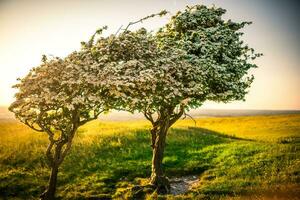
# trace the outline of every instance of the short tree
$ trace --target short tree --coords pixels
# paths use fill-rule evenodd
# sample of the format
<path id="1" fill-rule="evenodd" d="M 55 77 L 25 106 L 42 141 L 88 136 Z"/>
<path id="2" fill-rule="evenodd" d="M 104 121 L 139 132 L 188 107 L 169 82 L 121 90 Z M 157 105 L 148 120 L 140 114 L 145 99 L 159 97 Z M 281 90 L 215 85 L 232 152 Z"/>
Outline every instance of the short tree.
<path id="1" fill-rule="evenodd" d="M 14 86 L 19 90 L 16 96 L 16 101 L 9 106 L 10 111 L 14 112 L 17 119 L 36 131 L 45 132 L 48 136 L 49 140 L 49 144 L 46 151 L 46 156 L 51 172 L 48 186 L 45 192 L 41 196 L 42 199 L 50 200 L 54 199 L 55 194 L 58 170 L 60 165 L 69 151 L 75 134 L 78 128 L 89 121 L 97 118 L 99 114 L 107 109 L 104 98 L 99 97 L 105 97 L 105 91 L 100 89 L 99 82 L 95 81 L 90 75 L 94 69 L 90 62 L 89 55 L 85 51 L 85 54 L 74 52 L 64 59 L 55 58 L 48 61 L 46 57 L 43 58 L 43 63 L 39 66 L 31 70 L 28 75 L 21 79 L 19 83 Z"/>
<path id="2" fill-rule="evenodd" d="M 230 20 L 226 21 L 221 18 L 226 10 L 219 8 L 211 8 L 201 5 L 196 5 L 174 15 L 169 22 L 156 33 L 148 32 L 143 28 L 134 32 L 126 30 L 118 35 L 114 35 L 107 38 L 100 38 L 92 48 L 95 56 L 101 61 L 106 60 L 107 86 L 111 88 L 110 92 L 119 100 L 116 108 L 125 110 L 142 112 L 152 125 L 151 135 L 153 152 L 152 165 L 152 171 L 150 183 L 156 186 L 161 193 L 168 192 L 170 188 L 168 180 L 164 175 L 162 168 L 162 163 L 168 129 L 190 109 L 199 107 L 207 100 L 222 102 L 229 102 L 235 100 L 243 100 L 253 80 L 253 76 L 248 75 L 249 69 L 257 67 L 252 61 L 261 54 L 255 54 L 253 49 L 244 44 L 241 38 L 242 34 L 241 30 L 248 22 L 235 23 Z"/>

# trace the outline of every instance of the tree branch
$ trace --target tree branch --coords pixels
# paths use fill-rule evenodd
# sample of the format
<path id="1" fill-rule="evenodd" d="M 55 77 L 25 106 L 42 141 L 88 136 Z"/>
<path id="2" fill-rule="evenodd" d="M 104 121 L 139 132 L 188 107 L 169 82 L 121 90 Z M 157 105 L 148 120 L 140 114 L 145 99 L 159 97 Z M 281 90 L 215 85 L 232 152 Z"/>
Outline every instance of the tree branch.
<path id="1" fill-rule="evenodd" d="M 58 165 L 60 165 L 63 161 L 65 157 L 71 148 L 72 142 L 73 139 L 76 132 L 76 130 L 74 130 L 71 134 L 69 138 L 68 139 L 66 148 L 64 149 L 60 156 L 58 160 Z"/>
<path id="2" fill-rule="evenodd" d="M 154 124 L 154 122 L 151 112 L 147 112 L 147 110 L 145 110 L 144 113 L 143 113 L 147 120 L 148 119 L 152 124 L 153 126 Z"/>
<path id="3" fill-rule="evenodd" d="M 184 106 L 182 105 L 180 105 L 180 109 L 178 113 L 176 113 L 172 114 L 170 121 L 170 126 L 171 126 L 183 115 L 184 111 Z"/>
<path id="4" fill-rule="evenodd" d="M 46 152 L 46 156 L 48 160 L 49 164 L 48 162 L 48 165 L 50 168 L 53 164 L 53 157 L 51 151 L 53 147 L 54 143 L 53 137 L 51 140 L 49 137 L 50 142 L 47 148 Z"/>
<path id="5" fill-rule="evenodd" d="M 94 112 L 94 116 L 91 118 L 86 119 L 78 122 L 80 123 L 77 125 L 81 126 L 90 121 L 93 120 L 97 119 L 99 115 L 103 112 L 104 112 L 104 110 L 100 110 L 102 111 Z"/>
<path id="6" fill-rule="evenodd" d="M 41 128 L 42 129 L 36 129 L 38 128 L 34 127 L 34 123 L 29 123 L 28 120 L 27 121 L 26 119 L 24 123 L 32 129 L 39 132 L 43 132 L 45 131 Z"/>
<path id="7" fill-rule="evenodd" d="M 124 25 L 121 25 L 114 35 L 116 36 L 119 32 L 123 26 Z"/>
<path id="8" fill-rule="evenodd" d="M 130 22 L 124 30 L 124 32 L 127 31 L 130 26 L 144 21 L 145 20 L 150 19 L 148 18 L 152 18 L 156 16 L 160 16 L 160 17 L 165 15 L 169 12 L 165 10 L 162 10 L 161 12 L 154 14 L 152 14 L 136 21 L 132 22 Z"/>
<path id="9" fill-rule="evenodd" d="M 195 119 L 190 115 L 185 112 L 184 111 L 185 119 L 187 115 L 190 119 L 191 118 L 195 125 L 196 127 L 196 123 L 197 123 Z"/>
<path id="10" fill-rule="evenodd" d="M 86 42 L 87 47 L 92 47 L 95 39 L 96 35 L 98 35 L 102 34 L 103 30 L 106 30 L 107 28 L 107 26 L 103 26 L 103 27 L 95 31 L 95 32 L 91 37 L 87 43 Z"/>

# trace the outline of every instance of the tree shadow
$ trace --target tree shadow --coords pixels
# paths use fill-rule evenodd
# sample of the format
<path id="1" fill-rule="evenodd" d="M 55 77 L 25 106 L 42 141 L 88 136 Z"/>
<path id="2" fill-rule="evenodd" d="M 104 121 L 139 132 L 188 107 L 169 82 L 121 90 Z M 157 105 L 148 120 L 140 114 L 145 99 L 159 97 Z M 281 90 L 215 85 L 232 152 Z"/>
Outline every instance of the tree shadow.
<path id="1" fill-rule="evenodd" d="M 210 151 L 205 149 L 213 147 L 217 149 L 218 148 L 224 148 L 226 144 L 233 142 L 240 139 L 243 140 L 242 138 L 238 138 L 230 136 L 206 129 L 199 128 L 195 127 L 188 127 L 188 129 L 180 128 L 174 128 L 170 129 L 169 135 L 166 142 L 166 149 L 164 154 L 163 167 L 167 176 L 172 177 L 184 176 L 189 175 L 199 175 L 209 169 L 214 167 L 212 163 L 214 156 Z M 211 153 L 208 157 L 206 153 Z"/>
<path id="2" fill-rule="evenodd" d="M 238 137 L 234 135 L 230 135 L 219 132 L 214 131 L 209 129 L 198 127 L 188 127 L 189 130 L 192 130 L 198 132 L 200 134 L 209 134 L 224 138 L 234 139 L 236 140 L 251 141 L 255 141 L 254 139 L 250 139 Z"/>
<path id="3" fill-rule="evenodd" d="M 145 178 L 150 176 L 151 168 L 151 164 L 152 150 L 150 146 L 150 133 L 145 128 L 131 133 L 121 135 L 117 135 L 108 136 L 85 146 L 79 146 L 75 145 L 71 153 L 66 159 L 66 161 L 63 165 L 65 178 L 61 183 L 66 185 L 70 179 L 80 178 L 84 179 L 89 176 L 95 176 L 95 174 L 102 176 L 98 180 L 106 184 L 110 182 L 110 188 L 115 189 L 113 185 L 120 180 L 132 180 L 137 177 Z M 200 157 L 206 157 L 200 151 L 209 146 L 224 144 L 232 142 L 235 140 L 247 140 L 245 139 L 227 135 L 206 129 L 194 127 L 189 127 L 188 129 L 172 128 L 168 136 L 167 141 L 164 160 L 164 170 L 168 176 L 187 175 L 199 174 L 212 167 L 209 160 L 200 159 Z M 113 145 L 119 142 L 119 145 Z M 76 161 L 77 165 L 73 165 Z"/>

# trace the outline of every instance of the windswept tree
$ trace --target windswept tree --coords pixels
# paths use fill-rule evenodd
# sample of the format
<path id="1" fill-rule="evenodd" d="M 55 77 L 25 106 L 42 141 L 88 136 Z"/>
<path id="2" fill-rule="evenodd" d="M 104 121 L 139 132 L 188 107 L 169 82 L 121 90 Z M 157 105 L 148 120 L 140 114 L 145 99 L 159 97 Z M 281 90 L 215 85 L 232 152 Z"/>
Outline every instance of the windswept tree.
<path id="1" fill-rule="evenodd" d="M 169 22 L 156 33 L 148 32 L 143 28 L 133 32 L 126 29 L 123 33 L 105 38 L 101 38 L 91 47 L 94 56 L 101 62 L 105 61 L 106 84 L 110 88 L 110 92 L 118 102 L 115 108 L 124 110 L 142 112 L 152 125 L 151 133 L 153 153 L 152 164 L 152 172 L 150 182 L 158 188 L 158 192 L 163 193 L 169 192 L 170 187 L 168 179 L 163 174 L 162 163 L 168 129 L 190 109 L 199 107 L 207 100 L 226 103 L 235 100 L 243 100 L 253 80 L 253 76 L 249 75 L 249 69 L 257 67 L 252 61 L 261 54 L 255 54 L 253 49 L 248 47 L 241 39 L 242 34 L 241 29 L 250 22 L 237 23 L 230 20 L 226 21 L 221 17 L 225 12 L 223 8 L 208 7 L 201 5 L 196 5 L 174 15 Z"/>
<path id="2" fill-rule="evenodd" d="M 48 186 L 46 190 L 40 197 L 46 200 L 54 199 L 58 172 L 59 167 L 70 150 L 74 136 L 78 128 L 88 122 L 99 117 L 97 116 L 108 108 L 104 97 L 106 92 L 99 87 L 99 82 L 93 79 L 89 74 L 95 74 L 93 71 L 94 66 L 89 58 L 89 54 L 85 52 L 86 54 L 74 52 L 64 59 L 54 58 L 48 61 L 45 56 L 41 65 L 31 70 L 28 75 L 21 79 L 15 87 L 19 92 L 15 95 L 16 101 L 12 103 L 9 109 L 15 113 L 16 118 L 34 130 L 39 132 L 43 132 L 48 135 L 49 140 L 49 144 L 46 151 L 47 162 L 51 171 Z"/>

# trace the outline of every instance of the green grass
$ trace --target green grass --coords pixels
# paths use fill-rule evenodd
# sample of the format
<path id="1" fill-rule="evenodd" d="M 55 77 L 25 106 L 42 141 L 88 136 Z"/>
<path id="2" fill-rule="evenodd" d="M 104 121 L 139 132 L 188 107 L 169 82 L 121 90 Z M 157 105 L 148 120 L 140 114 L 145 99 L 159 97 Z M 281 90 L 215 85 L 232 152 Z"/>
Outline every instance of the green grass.
<path id="1" fill-rule="evenodd" d="M 164 161 L 164 170 L 169 177 L 193 174 L 199 176 L 200 180 L 197 186 L 188 193 L 179 197 L 167 196 L 160 196 L 161 199 L 224 198 L 235 198 L 269 191 L 289 189 L 293 191 L 299 190 L 300 184 L 300 115 L 280 115 L 276 116 L 266 116 L 209 118 L 197 119 L 196 127 L 191 120 L 181 120 L 169 131 Z M 66 158 L 60 169 L 57 196 L 63 199 L 77 199 L 117 197 L 133 185 L 145 183 L 150 174 L 152 153 L 150 146 L 149 124 L 145 121 L 127 122 L 107 122 L 93 121 L 80 129 L 74 141 L 71 152 Z M 46 165 L 44 155 L 47 144 L 47 138 L 45 134 L 32 131 L 23 125 L 14 121 L 0 121 L 0 198 L 15 199 L 35 199 L 43 190 L 48 181 L 49 170 Z"/>

